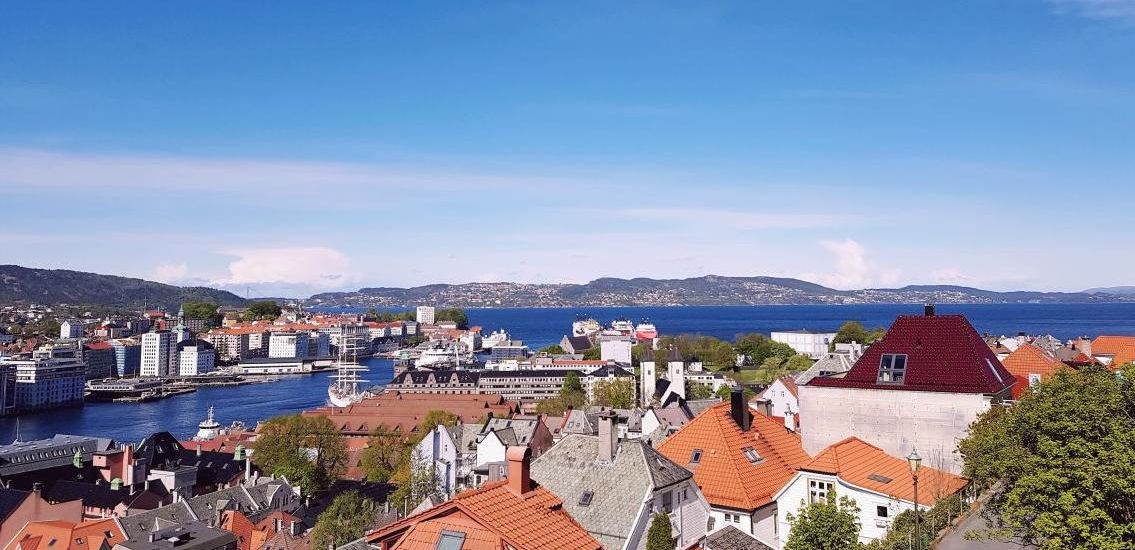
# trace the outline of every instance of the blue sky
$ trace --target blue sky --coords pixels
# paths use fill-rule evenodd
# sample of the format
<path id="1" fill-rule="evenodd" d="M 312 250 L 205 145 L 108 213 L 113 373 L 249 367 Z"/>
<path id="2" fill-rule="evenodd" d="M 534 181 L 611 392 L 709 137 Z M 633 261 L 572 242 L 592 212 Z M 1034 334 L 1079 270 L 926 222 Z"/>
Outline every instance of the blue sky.
<path id="1" fill-rule="evenodd" d="M 1135 283 L 1135 56 L 1135 0 L 840 2 L 556 3 L 335 3 L 335 9 L 308 3 L 3 2 L 0 6 L 0 177 L 7 242 L 0 262 L 131 275 L 170 282 L 293 295 L 344 288 L 470 281 L 582 282 L 601 276 L 781 275 L 799 277 L 842 288 L 945 282 L 999 289 L 1077 290 L 1091 286 Z"/>

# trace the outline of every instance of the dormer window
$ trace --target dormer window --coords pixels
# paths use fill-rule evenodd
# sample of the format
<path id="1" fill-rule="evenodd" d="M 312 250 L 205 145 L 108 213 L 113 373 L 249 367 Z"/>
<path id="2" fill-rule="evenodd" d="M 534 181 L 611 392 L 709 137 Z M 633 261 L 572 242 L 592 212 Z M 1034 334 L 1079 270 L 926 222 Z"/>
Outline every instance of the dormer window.
<path id="1" fill-rule="evenodd" d="M 882 354 L 880 361 L 880 367 L 878 373 L 878 382 L 882 384 L 903 384 L 905 377 L 905 373 L 907 358 L 907 354 Z"/>

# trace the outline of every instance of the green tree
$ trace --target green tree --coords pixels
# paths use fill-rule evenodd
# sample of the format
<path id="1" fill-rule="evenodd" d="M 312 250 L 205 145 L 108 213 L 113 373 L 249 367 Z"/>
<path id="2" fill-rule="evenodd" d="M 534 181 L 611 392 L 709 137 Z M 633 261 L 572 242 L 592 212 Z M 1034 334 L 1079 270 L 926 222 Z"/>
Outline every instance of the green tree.
<path id="1" fill-rule="evenodd" d="M 647 535 L 646 550 L 673 550 L 675 545 L 672 536 L 672 527 L 668 515 L 662 512 L 658 512 L 653 515 Z"/>
<path id="2" fill-rule="evenodd" d="M 398 487 L 390 496 L 389 500 L 405 512 L 416 508 L 422 501 L 431 496 L 444 496 L 443 486 L 437 467 L 415 446 L 412 450 L 406 462 L 395 475 L 393 479 Z"/>
<path id="3" fill-rule="evenodd" d="M 469 325 L 468 321 L 468 317 L 464 309 L 460 308 L 443 308 L 435 311 L 435 322 L 449 321 L 455 323 L 459 329 L 467 329 Z"/>
<path id="4" fill-rule="evenodd" d="M 568 406 L 562 398 L 558 396 L 539 401 L 536 406 L 536 411 L 538 414 L 556 417 L 564 415 L 568 407 Z"/>
<path id="5" fill-rule="evenodd" d="M 342 436 L 327 416 L 304 416 L 296 414 L 275 417 L 264 423 L 257 439 L 253 444 L 252 459 L 260 468 L 274 475 L 282 475 L 299 484 L 302 489 L 311 493 L 317 493 L 329 487 L 342 472 L 347 460 L 345 444 Z"/>
<path id="6" fill-rule="evenodd" d="M 415 439 L 415 443 L 423 438 L 438 426 L 454 426 L 458 419 L 456 415 L 449 411 L 441 409 L 434 409 L 427 412 L 427 413 L 420 422 L 418 435 Z"/>
<path id="7" fill-rule="evenodd" d="M 274 319 L 278 317 L 282 311 L 275 301 L 257 301 L 248 306 L 242 317 L 248 321 L 263 319 Z"/>
<path id="8" fill-rule="evenodd" d="M 686 392 L 687 398 L 692 400 L 707 399 L 715 396 L 711 385 L 707 384 L 692 382 L 687 383 Z"/>
<path id="9" fill-rule="evenodd" d="M 731 397 L 732 387 L 728 385 L 723 385 L 713 394 L 715 398 L 716 397 L 723 400 L 729 400 Z M 747 396 L 746 400 L 747 402 L 748 398 Z"/>
<path id="10" fill-rule="evenodd" d="M 850 550 L 862 548 L 858 540 L 860 527 L 858 520 L 859 509 L 855 502 L 847 497 L 840 497 L 837 502 L 836 496 L 833 492 L 828 498 L 803 506 L 798 514 L 788 514 L 790 533 L 783 550 Z"/>
<path id="11" fill-rule="evenodd" d="M 828 351 L 833 351 L 836 343 L 847 343 L 856 342 L 862 344 L 867 344 L 872 343 L 883 337 L 887 331 L 884 328 L 878 327 L 869 330 L 865 328 L 863 324 L 857 321 L 851 320 L 843 323 L 833 339 Z"/>
<path id="12" fill-rule="evenodd" d="M 219 305 L 212 302 L 192 301 L 182 303 L 181 307 L 184 312 L 186 318 L 193 319 L 212 319 L 216 318 Z"/>
<path id="13" fill-rule="evenodd" d="M 1135 367 L 1125 366 L 1115 373 L 1097 365 L 1079 370 L 1061 369 L 1026 393 L 1012 408 L 993 407 L 972 425 L 968 436 L 958 445 L 965 462 L 965 474 L 983 487 L 1000 481 L 1002 489 L 991 498 L 987 507 L 999 516 L 1000 524 L 1022 540 L 1043 550 L 1066 549 L 1091 549 L 1116 550 L 1135 546 Z"/>
<path id="14" fill-rule="evenodd" d="M 363 496 L 356 491 L 349 491 L 335 497 L 329 506 L 319 515 L 312 531 L 311 538 L 314 548 L 338 547 L 362 537 L 375 522 L 378 512 L 378 508 L 375 502 Z"/>
<path id="15" fill-rule="evenodd" d="M 601 360 L 601 348 L 597 346 L 588 349 L 584 351 L 583 356 L 584 360 Z"/>
<path id="16" fill-rule="evenodd" d="M 367 447 L 363 449 L 360 455 L 361 467 L 368 481 L 388 483 L 401 463 L 407 446 L 404 435 L 400 432 L 389 430 L 381 425 L 372 431 L 368 439 Z"/>
<path id="17" fill-rule="evenodd" d="M 600 380 L 595 383 L 594 392 L 595 395 L 594 404 L 607 407 L 624 409 L 628 409 L 634 406 L 636 389 L 634 381 L 630 379 L 610 379 L 608 380 Z"/>
<path id="18" fill-rule="evenodd" d="M 546 353 L 550 355 L 560 355 L 566 353 L 564 349 L 558 344 L 553 344 L 540 349 L 538 353 Z"/>

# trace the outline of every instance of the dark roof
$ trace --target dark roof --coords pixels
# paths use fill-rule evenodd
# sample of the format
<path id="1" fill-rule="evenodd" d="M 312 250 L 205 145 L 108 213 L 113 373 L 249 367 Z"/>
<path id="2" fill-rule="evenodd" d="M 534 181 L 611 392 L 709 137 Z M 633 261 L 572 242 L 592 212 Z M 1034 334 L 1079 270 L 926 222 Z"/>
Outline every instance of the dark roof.
<path id="1" fill-rule="evenodd" d="M 215 349 L 213 345 L 208 341 L 195 338 L 189 338 L 177 343 L 177 349 L 180 351 L 187 347 L 198 347 L 199 349 L 210 350 Z"/>
<path id="2" fill-rule="evenodd" d="M 809 382 L 808 386 L 858 388 L 967 393 L 995 394 L 1012 387 L 1015 380 L 964 316 L 960 315 L 899 316 L 883 338 L 872 345 L 843 377 L 816 377 Z M 900 383 L 878 383 L 878 374 L 883 354 L 903 354 L 907 355 L 904 380 Z"/>
<path id="3" fill-rule="evenodd" d="M 428 384 L 431 376 L 438 383 L 448 384 L 452 383 L 471 384 L 475 384 L 480 376 L 479 372 L 463 370 L 439 370 L 435 371 L 425 370 L 407 370 L 396 376 L 391 382 L 391 384 Z"/>
<path id="4" fill-rule="evenodd" d="M 565 376 L 569 373 L 574 373 L 581 377 L 585 376 L 581 371 L 573 369 L 534 369 L 532 370 L 504 371 L 485 371 L 481 373 L 482 377 L 506 378 L 551 377 L 561 377 Z"/>
<path id="5" fill-rule="evenodd" d="M 597 377 L 606 377 L 610 376 L 619 377 L 634 377 L 633 373 L 621 367 L 608 365 L 606 365 L 591 372 L 590 376 Z"/>
<path id="6" fill-rule="evenodd" d="M 566 337 L 573 351 L 578 352 L 590 349 L 592 346 L 590 339 L 585 336 L 573 336 L 569 337 Z"/>
<path id="7" fill-rule="evenodd" d="M 82 500 L 84 506 L 106 509 L 111 509 L 132 497 L 129 488 L 124 487 L 118 490 L 112 490 L 108 484 L 103 484 L 86 483 L 68 480 L 60 480 L 53 484 L 49 489 L 44 492 L 44 497 L 51 502 L 65 502 L 77 500 Z"/>
<path id="8" fill-rule="evenodd" d="M 0 487 L 0 523 L 4 520 L 16 510 L 24 501 L 30 493 L 26 491 L 11 489 Z"/>
<path id="9" fill-rule="evenodd" d="M 772 548 L 747 534 L 732 525 L 727 526 L 707 536 L 704 545 L 705 550 L 772 550 Z"/>

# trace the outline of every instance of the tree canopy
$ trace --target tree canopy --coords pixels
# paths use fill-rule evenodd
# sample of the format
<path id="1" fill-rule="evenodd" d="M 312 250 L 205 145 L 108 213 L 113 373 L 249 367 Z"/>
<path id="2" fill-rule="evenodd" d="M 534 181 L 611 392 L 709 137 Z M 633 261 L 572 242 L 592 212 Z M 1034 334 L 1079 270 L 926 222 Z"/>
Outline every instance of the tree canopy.
<path id="1" fill-rule="evenodd" d="M 566 353 L 564 349 L 558 344 L 554 344 L 544 347 L 537 351 L 540 353 L 546 353 L 550 355 L 561 355 Z"/>
<path id="2" fill-rule="evenodd" d="M 613 408 L 628 409 L 633 407 L 635 403 L 635 394 L 636 390 L 634 381 L 631 379 L 612 379 L 608 380 L 600 380 L 595 382 L 594 389 L 595 398 L 593 404 Z"/>
<path id="3" fill-rule="evenodd" d="M 246 309 L 243 315 L 244 320 L 273 319 L 278 317 L 282 311 L 279 305 L 275 301 L 266 300 L 264 301 L 258 301 L 251 304 Z"/>
<path id="4" fill-rule="evenodd" d="M 252 460 L 264 470 L 274 475 L 282 475 L 309 493 L 317 493 L 329 487 L 342 472 L 347 460 L 346 447 L 342 436 L 326 416 L 304 416 L 295 414 L 275 417 L 261 425 L 259 437 L 253 444 Z"/>
<path id="5" fill-rule="evenodd" d="M 859 537 L 860 526 L 858 520 L 859 508 L 854 501 L 845 496 L 837 498 L 833 492 L 828 498 L 806 505 L 796 514 L 788 514 L 791 530 L 783 550 L 851 550 L 860 548 Z"/>
<path id="6" fill-rule="evenodd" d="M 658 512 L 653 515 L 647 536 L 646 550 L 673 550 L 675 545 L 672 536 L 672 528 L 670 520 L 667 514 Z"/>
<path id="7" fill-rule="evenodd" d="M 212 319 L 217 316 L 217 312 L 220 306 L 214 302 L 194 301 L 181 303 L 181 307 L 184 312 L 186 318 L 193 319 Z"/>
<path id="8" fill-rule="evenodd" d="M 763 365 L 771 357 L 779 357 L 783 359 L 796 355 L 796 351 L 786 344 L 774 341 L 766 335 L 759 333 L 751 333 L 737 336 L 735 340 L 737 353 L 745 356 L 745 364 L 750 365 Z"/>
<path id="9" fill-rule="evenodd" d="M 971 426 L 969 435 L 958 445 L 965 462 L 965 474 L 981 486 L 989 486 L 1000 480 L 1002 487 L 987 504 L 998 515 L 1001 525 L 1022 540 L 1044 550 L 1067 549 L 1115 550 L 1135 547 L 1135 366 L 1126 365 L 1114 373 L 1097 365 L 1080 370 L 1062 369 L 1030 390 L 1013 407 L 992 407 Z"/>
<path id="10" fill-rule="evenodd" d="M 335 497 L 329 506 L 319 515 L 312 531 L 311 538 L 314 548 L 338 547 L 362 537 L 374 523 L 378 512 L 376 503 L 355 491 L 348 491 Z"/>
<path id="11" fill-rule="evenodd" d="M 869 330 L 865 328 L 863 324 L 857 321 L 851 320 L 843 323 L 833 339 L 829 350 L 834 350 L 834 344 L 856 342 L 862 344 L 869 344 L 882 338 L 886 332 L 886 328 L 878 327 Z"/>
<path id="12" fill-rule="evenodd" d="M 416 318 L 416 310 L 394 311 L 386 311 L 380 312 L 371 307 L 364 316 L 379 322 L 414 321 Z M 445 321 L 454 322 L 459 329 L 468 329 L 468 317 L 466 311 L 462 308 L 441 308 L 435 310 L 435 322 L 439 323 Z"/>

